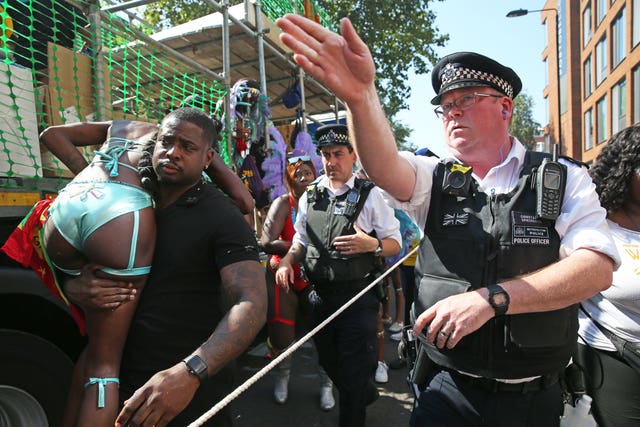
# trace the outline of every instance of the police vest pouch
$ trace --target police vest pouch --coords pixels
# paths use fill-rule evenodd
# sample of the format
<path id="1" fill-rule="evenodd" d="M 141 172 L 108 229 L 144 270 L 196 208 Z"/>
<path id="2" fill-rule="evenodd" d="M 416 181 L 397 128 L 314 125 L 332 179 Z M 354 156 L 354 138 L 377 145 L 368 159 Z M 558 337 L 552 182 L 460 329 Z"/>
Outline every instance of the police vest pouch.
<path id="1" fill-rule="evenodd" d="M 507 336 L 509 341 L 508 346 L 513 349 L 526 350 L 557 348 L 565 346 L 567 341 L 571 339 L 575 336 L 577 330 L 577 310 L 575 306 L 571 306 L 564 309 L 546 312 L 511 315 L 506 317 Z M 574 312 L 576 316 L 572 316 Z"/>
<path id="2" fill-rule="evenodd" d="M 416 300 L 417 306 L 417 314 L 421 313 L 439 301 L 451 296 L 464 293 L 471 289 L 471 283 L 462 280 L 440 277 L 427 274 L 423 274 L 418 289 L 418 295 Z"/>
<path id="3" fill-rule="evenodd" d="M 373 265 L 373 254 L 362 254 L 354 256 L 347 256 L 339 254 L 338 251 L 317 251 L 316 248 L 310 245 L 307 250 L 307 254 L 304 261 L 304 267 L 306 275 L 312 283 L 319 283 L 337 280 L 342 281 L 348 281 L 361 280 L 371 272 Z"/>

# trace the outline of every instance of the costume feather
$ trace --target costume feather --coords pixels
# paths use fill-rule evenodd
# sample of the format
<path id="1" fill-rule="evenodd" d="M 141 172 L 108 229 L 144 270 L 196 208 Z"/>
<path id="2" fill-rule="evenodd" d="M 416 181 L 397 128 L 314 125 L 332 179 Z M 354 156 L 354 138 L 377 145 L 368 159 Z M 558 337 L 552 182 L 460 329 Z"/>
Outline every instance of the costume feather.
<path id="1" fill-rule="evenodd" d="M 300 131 L 296 137 L 295 144 L 295 148 L 292 153 L 293 156 L 309 156 L 315 168 L 318 175 L 323 168 L 321 156 L 317 154 L 317 147 L 313 142 L 311 137 L 308 132 Z"/>
<path id="2" fill-rule="evenodd" d="M 273 200 L 283 194 L 287 193 L 284 181 L 286 162 L 286 151 L 287 147 L 281 134 L 274 126 L 269 127 L 270 140 L 269 147 L 270 155 L 262 162 L 262 168 L 265 173 L 263 180 L 263 184 L 270 189 L 270 200 Z"/>

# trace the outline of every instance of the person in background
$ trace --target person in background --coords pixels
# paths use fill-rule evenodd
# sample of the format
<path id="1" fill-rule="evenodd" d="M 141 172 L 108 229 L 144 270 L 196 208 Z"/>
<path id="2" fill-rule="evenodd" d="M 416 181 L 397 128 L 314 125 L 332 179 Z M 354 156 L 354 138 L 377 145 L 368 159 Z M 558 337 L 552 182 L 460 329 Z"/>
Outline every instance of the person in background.
<path id="1" fill-rule="evenodd" d="M 374 375 L 374 381 L 379 384 L 384 384 L 388 382 L 388 373 L 389 367 L 385 360 L 385 326 L 391 323 L 391 318 L 389 314 L 390 304 L 390 294 L 389 289 L 390 275 L 378 285 L 378 292 L 380 292 L 380 305 L 378 313 L 376 329 L 377 343 L 377 366 Z M 365 170 L 358 166 L 357 178 L 369 180 Z M 387 257 L 383 260 L 379 259 L 375 261 L 381 266 L 381 270 L 387 270 L 387 259 L 392 259 L 392 257 Z"/>
<path id="2" fill-rule="evenodd" d="M 295 279 L 294 265 L 304 260 L 304 269 L 318 296 L 311 317 L 312 326 L 317 326 L 376 278 L 376 257 L 392 255 L 399 251 L 400 241 L 399 225 L 391 209 L 385 204 L 379 191 L 370 181 L 357 179 L 353 172 L 356 156 L 350 143 L 346 125 L 326 125 L 318 128 L 315 135 L 322 158 L 325 173 L 310 185 L 300 199 L 292 246 L 282 259 L 276 274 L 276 282 L 285 288 L 292 285 Z M 339 426 L 357 427 L 365 425 L 366 406 L 377 398 L 377 391 L 372 381 L 376 365 L 376 324 L 380 303 L 375 291 L 370 290 L 314 336 L 321 364 L 339 391 Z"/>
<path id="3" fill-rule="evenodd" d="M 285 177 L 285 182 L 289 191 L 273 201 L 269 209 L 262 231 L 260 239 L 261 246 L 265 253 L 271 255 L 266 270 L 266 281 L 269 298 L 268 319 L 268 337 L 267 342 L 271 355 L 275 358 L 294 342 L 296 330 L 296 319 L 299 313 L 306 317 L 310 312 L 309 294 L 311 287 L 303 274 L 299 264 L 294 265 L 295 277 L 292 285 L 279 286 L 275 280 L 275 273 L 279 268 L 281 259 L 291 246 L 295 232 L 294 225 L 298 212 L 298 201 L 310 183 L 318 177 L 310 156 L 297 156 L 288 158 Z M 274 397 L 277 403 L 284 404 L 288 397 L 288 388 L 293 356 L 289 356 L 274 369 L 275 376 Z M 320 407 L 326 411 L 331 410 L 335 405 L 332 382 L 321 368 L 320 377 Z"/>
<path id="4" fill-rule="evenodd" d="M 252 342 L 266 321 L 267 298 L 264 273 L 259 261 L 257 243 L 252 231 L 235 205 L 215 187 L 203 181 L 202 172 L 211 162 L 214 155 L 212 143 L 216 138 L 215 126 L 208 116 L 201 111 L 189 108 L 182 108 L 171 112 L 163 119 L 154 148 L 151 162 L 155 177 L 156 208 L 155 213 L 157 234 L 152 266 L 145 290 L 140 297 L 124 349 L 120 374 L 120 397 L 123 407 L 116 420 L 116 426 L 132 425 L 149 427 L 156 425 L 184 426 L 196 419 L 231 391 L 234 380 L 234 361 Z M 65 291 L 71 300 L 83 306 L 102 307 L 131 300 L 132 296 L 128 283 L 103 279 L 93 274 L 95 267 L 88 266 L 79 277 L 65 281 Z M 228 406 L 205 424 L 223 427 L 233 425 Z"/>
<path id="5" fill-rule="evenodd" d="M 515 98 L 523 85 L 514 70 L 475 52 L 460 52 L 445 56 L 435 66 L 432 73 L 435 112 L 441 119 L 450 156 L 442 160 L 398 152 L 394 137 L 376 93 L 374 59 L 347 17 L 341 20 L 340 36 L 301 16 L 288 15 L 275 21 L 282 30 L 281 41 L 294 51 L 294 60 L 347 104 L 349 128 L 360 160 L 371 179 L 395 201 L 393 207 L 405 210 L 425 232 L 415 270 L 417 292 L 413 307 L 415 319 L 413 331 L 421 346 L 417 366 L 421 391 L 410 425 L 448 426 L 557 425 L 564 406 L 558 380 L 576 347 L 578 302 L 608 288 L 620 260 L 587 170 L 565 159 L 543 180 L 534 180 L 533 171 L 547 156 L 527 150 L 509 131 Z M 545 195 L 543 208 L 537 210 L 537 187 Z"/>
<path id="6" fill-rule="evenodd" d="M 593 398 L 592 412 L 599 427 L 618 427 L 637 426 L 640 422 L 640 125 L 635 125 L 618 132 L 603 148 L 590 172 L 602 205 L 607 211 L 607 223 L 622 260 L 620 268 L 614 273 L 611 287 L 581 302 L 578 352 L 575 360 L 584 370 L 588 395 Z"/>
<path id="7" fill-rule="evenodd" d="M 395 268 L 387 277 L 385 288 L 386 288 L 386 298 L 383 304 L 383 310 L 382 321 L 384 326 L 387 326 L 388 331 L 392 334 L 400 332 L 404 326 L 404 322 L 403 318 L 405 301 L 402 286 L 401 272 L 399 268 Z M 384 260 L 387 268 L 391 268 L 399 258 L 388 257 Z M 391 296 L 392 292 L 395 308 L 395 317 L 392 319 L 391 312 Z"/>

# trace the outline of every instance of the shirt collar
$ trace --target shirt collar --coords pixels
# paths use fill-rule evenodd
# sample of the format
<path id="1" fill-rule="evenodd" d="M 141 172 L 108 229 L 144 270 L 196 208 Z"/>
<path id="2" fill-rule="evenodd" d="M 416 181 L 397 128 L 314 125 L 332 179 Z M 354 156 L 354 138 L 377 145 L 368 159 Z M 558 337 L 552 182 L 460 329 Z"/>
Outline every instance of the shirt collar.
<path id="1" fill-rule="evenodd" d="M 175 203 L 181 206 L 191 206 L 197 204 L 204 194 L 204 189 L 205 183 L 202 179 L 192 187 L 185 191 L 178 199 Z"/>
<path id="2" fill-rule="evenodd" d="M 349 180 L 342 186 L 334 192 L 329 185 L 329 179 L 327 175 L 323 175 L 318 183 L 318 187 L 325 188 L 331 194 L 337 196 L 347 193 L 350 189 L 354 187 L 355 183 L 355 176 L 353 173 Z"/>

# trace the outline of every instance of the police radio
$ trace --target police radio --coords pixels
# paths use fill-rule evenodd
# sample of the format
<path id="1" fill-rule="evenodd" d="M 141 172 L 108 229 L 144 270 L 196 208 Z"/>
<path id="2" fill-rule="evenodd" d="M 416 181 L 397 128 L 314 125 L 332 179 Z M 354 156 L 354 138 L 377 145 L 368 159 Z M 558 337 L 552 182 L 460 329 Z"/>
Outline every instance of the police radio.
<path id="1" fill-rule="evenodd" d="M 554 220 L 560 215 L 566 182 L 566 167 L 557 161 L 557 145 L 554 145 L 552 160 L 545 158 L 537 171 L 536 178 L 536 193 L 537 197 L 536 210 L 536 214 L 538 218 Z"/>
<path id="2" fill-rule="evenodd" d="M 354 184 L 354 187 L 350 189 L 347 195 L 344 210 L 343 212 L 345 216 L 349 217 L 353 215 L 355 211 L 357 203 L 360 197 L 360 193 Z"/>

